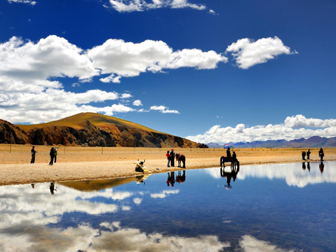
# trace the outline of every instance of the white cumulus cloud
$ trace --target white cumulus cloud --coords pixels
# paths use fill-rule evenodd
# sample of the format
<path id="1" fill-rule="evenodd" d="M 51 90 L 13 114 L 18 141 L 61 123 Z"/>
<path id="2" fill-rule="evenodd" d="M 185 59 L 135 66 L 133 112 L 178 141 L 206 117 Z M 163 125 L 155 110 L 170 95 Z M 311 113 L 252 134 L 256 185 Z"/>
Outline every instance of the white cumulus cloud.
<path id="1" fill-rule="evenodd" d="M 283 44 L 283 43 L 279 38 L 275 36 L 274 38 L 268 37 L 270 38 L 263 38 L 256 41 L 246 38 L 241 39 L 227 47 L 226 52 L 231 52 L 239 68 L 247 69 L 257 64 L 265 63 L 269 60 L 273 59 L 277 56 L 283 54 L 297 54 L 297 51 L 291 51 L 291 49 Z"/>
<path id="2" fill-rule="evenodd" d="M 327 119 L 325 120 L 313 118 L 306 118 L 305 116 L 301 115 L 297 115 L 295 116 L 287 117 L 284 122 L 287 127 L 294 128 L 303 128 L 310 127 L 321 128 L 336 127 L 336 119 Z"/>
<path id="3" fill-rule="evenodd" d="M 23 81 L 29 84 L 48 86 L 48 79 L 52 77 L 77 77 L 80 79 L 84 79 L 99 75 L 99 71 L 93 67 L 91 60 L 83 52 L 83 50 L 70 43 L 66 39 L 53 35 L 51 35 L 44 39 L 40 39 L 36 44 L 30 41 L 23 41 L 21 38 L 13 37 L 7 42 L 0 45 L 0 71 L 1 75 L 0 79 L 0 83 L 10 80 L 18 82 Z"/>
<path id="4" fill-rule="evenodd" d="M 26 122 L 31 123 L 37 123 L 55 120 L 81 112 L 99 112 L 108 115 L 137 111 L 126 105 L 119 103 L 108 106 L 95 106 L 95 103 L 127 99 L 132 96 L 128 93 L 121 94 L 94 89 L 78 93 L 65 91 L 62 78 L 74 78 L 78 79 L 72 87 L 81 86 L 77 83 L 91 83 L 93 77 L 108 73 L 109 77 L 101 78 L 101 82 L 120 82 L 121 76 L 126 77 L 136 76 L 143 72 L 149 71 L 154 72 L 160 71 L 164 68 L 168 68 L 170 64 L 179 52 L 175 52 L 162 41 L 147 41 L 137 44 L 129 43 L 119 40 L 109 40 L 103 45 L 85 51 L 61 37 L 52 35 L 34 42 L 17 37 L 13 37 L 8 41 L 0 44 L 0 110 L 1 118 L 14 123 Z M 196 65 L 192 59 L 188 65 L 182 55 L 179 59 L 179 67 L 189 66 L 203 69 L 207 59 L 200 60 Z M 161 110 L 162 113 L 178 113 L 178 111 L 166 108 Z M 136 100 L 133 106 L 141 106 L 141 100 Z M 120 63 L 113 65 L 115 59 Z M 176 65 L 169 68 L 177 68 Z"/>
<path id="5" fill-rule="evenodd" d="M 202 4 L 194 4 L 190 3 L 186 0 L 151 0 L 153 1 L 147 0 L 148 1 L 142 0 L 110 0 L 109 2 L 111 7 L 117 11 L 120 12 L 129 12 L 150 10 L 152 9 L 167 8 L 176 9 L 189 8 L 197 10 L 205 10 L 206 6 Z M 107 7 L 109 6 L 105 5 L 103 6 Z"/>
<path id="6" fill-rule="evenodd" d="M 226 63 L 228 58 L 213 51 L 204 52 L 198 49 L 184 49 L 179 51 L 175 51 L 164 42 L 160 41 L 147 40 L 140 43 L 126 42 L 119 39 L 108 39 L 103 45 L 97 46 L 87 51 L 87 55 L 93 62 L 93 64 L 96 69 L 100 69 L 102 74 L 109 74 L 110 76 L 100 79 L 101 81 L 106 83 L 110 82 L 119 83 L 121 77 L 134 77 L 146 72 L 161 72 L 165 69 L 175 69 L 183 67 L 192 67 L 198 69 L 212 69 L 216 68 L 218 63 L 222 62 Z"/>
<path id="7" fill-rule="evenodd" d="M 141 100 L 135 100 L 133 103 L 134 106 L 142 106 L 142 104 Z"/>
<path id="8" fill-rule="evenodd" d="M 34 1 L 28 0 L 8 0 L 9 3 L 21 3 L 25 4 L 34 5 L 38 2 Z"/>
<path id="9" fill-rule="evenodd" d="M 180 114 L 178 110 L 172 110 L 164 106 L 153 106 L 148 109 L 137 110 L 124 104 L 131 95 L 94 89 L 75 93 L 66 90 L 62 81 L 64 78 L 72 79 L 72 87 L 81 86 L 83 91 L 84 86 L 77 83 L 87 83 L 87 85 L 94 85 L 94 78 L 97 77 L 102 83 L 120 83 L 122 77 L 134 77 L 147 72 L 157 73 L 170 69 L 176 69 L 184 67 L 199 69 L 215 69 L 219 63 L 228 63 L 228 58 L 221 53 L 213 51 L 203 51 L 199 49 L 183 49 L 175 51 L 164 42 L 160 41 L 147 40 L 139 43 L 128 42 L 118 39 L 109 39 L 102 44 L 89 49 L 83 49 L 58 36 L 52 35 L 35 42 L 13 36 L 9 41 L 0 44 L 0 110 L 1 118 L 15 123 L 24 122 L 33 123 L 50 121 L 82 112 L 100 112 L 111 116 L 115 113 L 157 111 L 164 113 Z M 241 66 L 246 66 L 245 60 L 250 52 L 259 48 L 260 53 L 255 53 L 249 58 L 254 58 L 253 63 L 281 53 L 290 53 L 289 49 L 282 44 L 281 40 L 276 37 L 259 40 L 255 42 L 241 40 L 229 46 L 227 50 L 237 54 L 236 58 Z M 190 4 L 185 0 L 175 0 L 168 2 L 176 8 Z M 101 106 L 101 103 L 120 99 L 118 103 L 112 105 Z M 152 4 L 163 4 L 166 2 L 155 0 Z M 133 102 L 133 106 L 141 106 L 138 100 Z M 137 1 L 136 3 L 144 3 L 144 1 Z M 268 45 L 263 47 L 262 43 Z"/>
<path id="10" fill-rule="evenodd" d="M 161 112 L 162 113 L 173 113 L 178 114 L 180 113 L 176 110 L 169 110 L 169 108 L 162 105 L 158 106 L 152 106 L 151 105 L 150 110 L 156 110 Z"/>
<path id="11" fill-rule="evenodd" d="M 336 137 L 336 119 L 327 119 L 325 120 L 313 118 L 307 118 L 303 115 L 289 116 L 285 119 L 284 123 L 280 124 L 257 125 L 255 126 L 247 127 L 243 124 L 239 124 L 234 127 L 222 127 L 219 125 L 212 126 L 206 133 L 193 136 L 187 136 L 188 139 L 198 142 L 207 143 L 214 142 L 218 143 L 237 142 L 250 142 L 255 141 L 278 140 L 280 139 L 291 140 L 302 138 L 308 138 L 313 136 L 328 137 Z"/>

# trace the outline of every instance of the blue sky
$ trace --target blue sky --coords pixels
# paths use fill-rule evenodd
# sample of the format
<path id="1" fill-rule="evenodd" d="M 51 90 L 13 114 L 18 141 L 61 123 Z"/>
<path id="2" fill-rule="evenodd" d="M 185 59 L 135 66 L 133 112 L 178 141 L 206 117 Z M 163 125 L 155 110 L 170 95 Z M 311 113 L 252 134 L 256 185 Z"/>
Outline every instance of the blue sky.
<path id="1" fill-rule="evenodd" d="M 336 33 L 336 1 L 311 1 L 203 0 L 136 1 L 106 0 L 35 0 L 0 0 L 0 118 L 15 123 L 37 123 L 51 121 L 82 112 L 97 112 L 129 120 L 163 132 L 205 143 L 214 142 L 222 143 L 244 141 L 305 138 L 316 135 L 327 137 L 336 137 L 335 101 Z"/>

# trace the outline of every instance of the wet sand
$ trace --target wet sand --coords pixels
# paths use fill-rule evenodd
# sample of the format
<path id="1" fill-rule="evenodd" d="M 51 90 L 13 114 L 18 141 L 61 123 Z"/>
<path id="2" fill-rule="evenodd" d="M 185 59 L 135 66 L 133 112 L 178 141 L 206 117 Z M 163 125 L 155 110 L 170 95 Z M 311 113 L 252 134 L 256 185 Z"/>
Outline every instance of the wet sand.
<path id="1" fill-rule="evenodd" d="M 177 170 L 181 170 L 175 161 L 175 167 L 167 167 L 167 160 L 165 154 L 171 148 L 136 148 L 114 147 L 72 147 L 56 146 L 58 150 L 57 161 L 54 165 L 49 165 L 49 154 L 50 146 L 36 146 L 36 160 L 34 164 L 30 164 L 31 156 L 30 151 L 31 145 L 12 145 L 0 144 L 0 185 L 23 184 L 32 183 L 49 182 L 53 181 L 57 182 L 62 181 L 130 177 L 143 174 L 135 171 L 135 162 L 139 159 L 141 160 L 146 159 L 145 166 L 152 173 L 159 173 Z M 234 149 L 241 166 L 255 164 L 286 163 L 302 162 L 301 152 L 306 149 L 290 148 L 292 149 L 278 148 L 274 149 L 268 148 L 254 148 L 252 149 Z M 219 167 L 219 163 L 220 157 L 226 154 L 224 149 L 183 149 L 175 148 L 175 153 L 183 153 L 186 157 L 186 169 L 193 169 L 215 167 Z M 325 161 L 336 160 L 336 148 L 324 148 L 325 157 Z M 319 162 L 318 152 L 319 148 L 311 148 L 311 155 L 310 162 Z"/>

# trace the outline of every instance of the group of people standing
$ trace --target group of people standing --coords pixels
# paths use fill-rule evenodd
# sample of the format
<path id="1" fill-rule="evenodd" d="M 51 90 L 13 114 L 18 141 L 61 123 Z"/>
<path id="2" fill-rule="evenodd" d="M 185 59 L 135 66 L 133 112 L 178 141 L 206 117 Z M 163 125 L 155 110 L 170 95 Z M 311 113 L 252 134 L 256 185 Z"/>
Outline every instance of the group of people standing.
<path id="1" fill-rule="evenodd" d="M 53 163 L 56 163 L 57 159 L 57 149 L 55 147 L 51 147 L 49 154 L 50 156 L 50 160 L 49 165 L 53 165 Z M 31 162 L 29 163 L 35 163 L 35 159 L 37 151 L 35 150 L 35 146 L 32 146 L 31 153 Z"/>
<path id="2" fill-rule="evenodd" d="M 171 148 L 171 151 L 168 150 L 166 154 L 167 160 L 167 167 L 171 167 L 170 166 L 174 167 L 175 165 L 175 155 L 176 155 L 173 148 L 172 150 Z"/>
<path id="3" fill-rule="evenodd" d="M 306 156 L 307 156 L 307 160 L 310 160 L 310 156 L 311 152 L 309 148 L 307 152 L 306 151 L 302 151 L 302 160 L 306 160 Z M 320 148 L 319 153 L 320 161 L 323 161 L 324 156 L 324 152 L 322 148 Z"/>

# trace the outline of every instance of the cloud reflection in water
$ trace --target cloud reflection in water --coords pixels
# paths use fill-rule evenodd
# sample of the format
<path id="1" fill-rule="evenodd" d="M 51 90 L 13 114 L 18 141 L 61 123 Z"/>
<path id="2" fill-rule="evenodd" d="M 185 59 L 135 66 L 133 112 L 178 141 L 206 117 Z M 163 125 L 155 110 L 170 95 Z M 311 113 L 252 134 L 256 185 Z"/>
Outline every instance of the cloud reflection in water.
<path id="1" fill-rule="evenodd" d="M 118 213 L 125 212 L 125 217 L 136 218 L 136 209 L 144 203 L 144 199 L 160 202 L 171 200 L 183 191 L 183 187 L 173 190 L 164 190 L 160 189 L 150 190 L 139 189 L 135 190 L 125 190 L 110 188 L 98 191 L 82 191 L 56 184 L 57 190 L 54 195 L 50 194 L 48 184 L 36 184 L 34 190 L 28 185 L 0 187 L 0 251 L 104 251 L 155 251 L 221 251 L 225 248 L 231 250 L 236 250 L 238 245 L 239 251 L 286 251 L 271 243 L 260 240 L 251 235 L 240 234 L 236 243 L 230 240 L 226 240 L 217 235 L 208 233 L 196 235 L 192 233 L 183 235 L 178 232 L 171 234 L 162 230 L 156 231 L 150 228 L 145 231 L 140 226 L 136 228 L 131 225 L 122 226 L 117 217 Z M 242 180 L 250 176 L 285 179 L 296 184 L 307 176 L 322 176 L 313 167 L 310 173 L 291 167 L 291 163 L 284 165 L 273 165 L 242 167 L 238 175 L 238 179 Z M 66 215 L 70 218 L 74 218 L 75 226 L 68 226 L 62 218 Z M 219 169 L 207 169 L 204 171 L 220 178 Z M 328 174 L 329 178 L 335 178 L 327 163 L 323 174 Z M 77 213 L 85 214 L 84 218 L 76 218 Z M 108 222 L 104 219 L 106 215 L 111 216 Z M 231 221 L 224 225 L 232 225 Z M 300 178 L 295 180 L 288 178 Z M 165 186 L 165 180 L 161 183 Z"/>
<path id="2" fill-rule="evenodd" d="M 249 177 L 266 178 L 271 180 L 276 179 L 285 179 L 287 184 L 287 185 L 300 187 L 302 188 L 310 184 L 331 183 L 336 183 L 336 170 L 327 162 L 323 162 L 324 168 L 322 173 L 320 167 L 320 163 L 310 163 L 308 168 L 303 169 L 294 163 L 284 164 L 277 164 L 255 165 L 244 165 L 240 167 L 240 170 L 237 176 L 239 180 L 243 180 Z M 214 178 L 219 179 L 221 178 L 219 168 L 215 168 L 213 169 L 208 169 L 205 171 Z M 230 167 L 226 167 L 227 170 Z"/>

